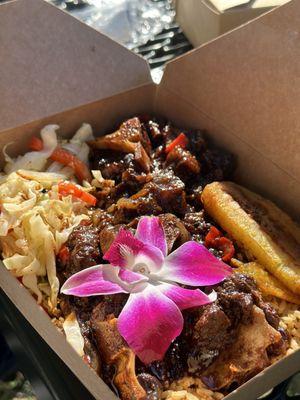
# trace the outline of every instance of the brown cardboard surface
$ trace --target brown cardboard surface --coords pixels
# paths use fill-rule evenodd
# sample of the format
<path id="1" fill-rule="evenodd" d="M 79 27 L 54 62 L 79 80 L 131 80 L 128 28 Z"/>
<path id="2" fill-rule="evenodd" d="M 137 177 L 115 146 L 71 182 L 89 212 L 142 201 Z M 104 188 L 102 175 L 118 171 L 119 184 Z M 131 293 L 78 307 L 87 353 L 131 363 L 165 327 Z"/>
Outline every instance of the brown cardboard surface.
<path id="1" fill-rule="evenodd" d="M 259 3 L 246 0 L 236 0 L 232 2 L 225 0 L 177 0 L 177 11 L 176 18 L 188 38 L 195 48 L 217 37 L 222 34 L 239 26 L 270 10 L 271 8 L 290 0 L 264 0 Z M 231 9 L 232 4 L 238 5 Z"/>
<path id="2" fill-rule="evenodd" d="M 300 2 L 294 0 L 243 26 L 211 42 L 168 64 L 159 90 L 158 99 L 162 90 L 169 90 L 174 97 L 188 103 L 209 120 L 217 124 L 253 149 L 285 175 L 280 181 L 279 185 L 273 174 L 268 177 L 269 171 L 261 165 L 257 167 L 254 159 L 248 162 L 249 172 L 244 170 L 243 175 L 247 175 L 252 185 L 257 181 L 258 186 L 264 185 L 264 191 L 280 203 L 285 205 L 295 216 L 300 202 L 299 182 L 300 154 L 300 137 L 298 133 L 300 129 L 299 109 L 300 103 L 300 87 L 298 83 L 300 76 L 299 23 L 300 13 Z M 264 177 L 252 175 L 251 170 L 262 170 Z M 221 135 L 220 128 L 214 135 Z M 286 184 L 293 181 L 293 185 Z"/>
<path id="3" fill-rule="evenodd" d="M 253 1 L 252 2 L 252 8 L 258 8 L 269 7 L 273 7 L 282 5 L 286 3 L 291 0 L 255 0 Z"/>
<path id="4" fill-rule="evenodd" d="M 262 14 L 266 12 L 271 10 L 272 7 L 259 8 L 255 8 L 249 7 L 244 13 L 243 9 L 239 8 L 228 10 L 228 11 L 222 20 L 221 19 L 220 34 L 221 34 L 225 33 L 239 26 L 248 22 Z"/>
<path id="5" fill-rule="evenodd" d="M 36 110 L 30 102 L 24 103 L 26 110 L 19 115 L 14 115 L 8 107 L 11 103 L 6 103 L 0 114 L 9 111 L 12 124 L 14 116 L 16 126 L 0 131 L 0 150 L 6 142 L 15 141 L 11 149 L 14 153 L 23 152 L 28 138 L 38 133 L 40 128 L 48 123 L 58 123 L 61 127 L 61 133 L 68 137 L 84 122 L 91 123 L 96 135 L 113 130 L 122 119 L 144 112 L 165 115 L 184 127 L 206 128 L 217 143 L 238 155 L 239 165 L 236 177 L 240 182 L 268 195 L 297 216 L 300 210 L 299 159 L 299 139 L 297 133 L 300 123 L 300 118 L 296 112 L 300 106 L 300 90 L 297 86 L 300 64 L 300 56 L 296 46 L 298 34 L 297 21 L 300 11 L 300 4 L 296 1 L 280 9 L 169 64 L 164 80 L 158 88 L 152 83 L 109 97 L 104 91 L 98 100 L 82 105 L 82 98 L 75 108 L 63 112 L 66 106 L 63 96 L 71 103 L 68 91 L 60 91 L 63 106 L 58 114 L 52 115 L 54 106 L 52 98 L 45 98 L 42 106 L 37 108 L 42 117 L 28 123 L 29 115 L 35 115 Z M 30 295 L 0 262 L 0 286 L 36 330 L 89 390 L 96 399 L 115 400 L 115 396 L 75 353 L 51 323 L 46 313 L 38 306 Z M 265 370 L 227 397 L 228 400 L 253 399 L 298 370 L 300 361 L 300 350 Z M 88 29 L 82 27 L 79 34 L 86 46 L 79 47 L 80 54 L 95 40 L 93 32 L 90 38 L 81 33 Z M 105 78 L 115 80 L 115 74 L 107 75 L 99 73 L 99 85 L 106 85 Z M 40 0 L 20 0 L 23 4 L 41 5 Z M 44 21 L 43 13 L 49 5 L 37 7 Z M 92 93 L 93 101 L 96 94 L 90 86 L 85 95 Z M 33 77 L 39 71 L 33 68 L 29 75 Z M 131 82 L 131 77 L 126 80 L 123 74 L 124 86 Z M 21 43 L 23 39 L 14 35 L 14 40 Z M 63 54 L 62 49 L 55 49 L 56 54 Z M 96 86 L 97 80 L 94 74 L 91 78 Z M 25 82 L 26 91 L 29 95 L 29 85 Z M 16 95 L 18 89 L 13 85 L 12 90 Z M 45 49 L 47 61 L 49 55 Z M 60 41 L 55 44 L 60 48 Z M 18 126 L 20 120 L 24 125 Z"/>
<path id="6" fill-rule="evenodd" d="M 237 389 L 232 392 L 223 399 L 226 400 L 256 400 L 260 396 L 264 394 L 268 389 L 272 388 L 282 382 L 286 379 L 299 371 L 300 359 L 300 351 L 298 351 L 282 359 L 276 363 L 270 366 L 241 386 Z"/>
<path id="7" fill-rule="evenodd" d="M 151 82 L 148 64 L 140 57 L 134 54 L 122 46 L 53 6 L 41 0 L 20 0 L 2 4 L 0 9 L 0 129 L 5 129 L 74 107 L 110 96 L 116 93 L 147 83 Z"/>
<path id="8" fill-rule="evenodd" d="M 185 34 L 193 45 L 195 47 L 212 39 L 220 34 L 220 28 L 219 13 L 214 8 L 204 1 L 192 0 L 177 0 L 176 5 L 176 19 L 182 28 Z"/>
<path id="9" fill-rule="evenodd" d="M 217 10 L 221 12 L 226 10 L 237 6 L 246 5 L 250 3 L 252 1 L 250 0 L 205 0 L 211 3 Z"/>

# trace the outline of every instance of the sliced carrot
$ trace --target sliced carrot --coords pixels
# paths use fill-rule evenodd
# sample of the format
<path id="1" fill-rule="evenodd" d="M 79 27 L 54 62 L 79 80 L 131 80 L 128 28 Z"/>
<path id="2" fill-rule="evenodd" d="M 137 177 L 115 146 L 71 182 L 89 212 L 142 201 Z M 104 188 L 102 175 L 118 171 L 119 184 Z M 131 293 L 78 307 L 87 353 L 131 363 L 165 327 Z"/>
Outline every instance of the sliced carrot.
<path id="1" fill-rule="evenodd" d="M 42 140 L 36 137 L 32 137 L 30 140 L 29 144 L 29 148 L 34 151 L 39 151 L 43 149 L 43 144 Z"/>
<path id="2" fill-rule="evenodd" d="M 80 198 L 80 199 L 88 204 L 91 204 L 89 205 L 95 206 L 97 202 L 97 198 L 89 193 L 87 192 L 83 192 Z"/>
<path id="3" fill-rule="evenodd" d="M 54 161 L 56 161 L 64 165 L 71 167 L 74 171 L 75 174 L 80 181 L 86 180 L 89 181 L 92 179 L 91 174 L 86 164 L 74 155 L 67 150 L 62 148 L 58 146 L 53 152 L 51 156 L 49 157 Z"/>
<path id="4" fill-rule="evenodd" d="M 97 201 L 96 197 L 87 192 L 83 191 L 80 187 L 72 183 L 68 182 L 62 182 L 58 184 L 58 192 L 63 196 L 71 195 L 83 201 L 92 206 L 95 206 Z"/>
<path id="5" fill-rule="evenodd" d="M 187 148 L 186 147 L 188 143 L 188 139 L 184 133 L 180 133 L 170 144 L 166 146 L 166 150 L 165 148 L 166 153 L 168 153 L 173 150 L 176 146 L 179 146 L 183 148 Z"/>
<path id="6" fill-rule="evenodd" d="M 67 150 L 59 146 L 57 146 L 49 158 L 73 169 L 75 174 L 80 181 L 86 180 L 91 182 L 92 177 L 90 171 L 85 163 L 78 158 Z M 29 143 L 29 148 L 35 151 L 39 151 L 43 149 L 43 144 L 42 140 L 36 137 L 32 137 Z"/>
<path id="7" fill-rule="evenodd" d="M 82 193 L 82 189 L 79 188 L 79 187 L 72 183 L 68 182 L 62 182 L 58 184 L 58 191 L 62 196 L 66 196 L 71 195 L 75 197 L 80 198 Z"/>

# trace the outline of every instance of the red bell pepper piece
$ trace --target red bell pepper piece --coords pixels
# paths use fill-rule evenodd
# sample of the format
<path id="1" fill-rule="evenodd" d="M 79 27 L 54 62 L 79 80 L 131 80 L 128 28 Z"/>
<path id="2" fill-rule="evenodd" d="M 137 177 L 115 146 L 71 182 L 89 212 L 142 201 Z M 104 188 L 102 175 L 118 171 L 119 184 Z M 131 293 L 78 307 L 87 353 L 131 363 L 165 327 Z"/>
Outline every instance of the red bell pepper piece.
<path id="1" fill-rule="evenodd" d="M 170 144 L 166 146 L 165 152 L 168 153 L 173 150 L 176 146 L 179 146 L 183 148 L 187 148 L 186 147 L 188 143 L 188 140 L 185 134 L 184 133 L 180 133 Z"/>
<path id="2" fill-rule="evenodd" d="M 208 247 L 214 247 L 216 243 L 216 239 L 220 237 L 221 235 L 221 233 L 216 227 L 212 226 L 211 227 L 205 238 L 205 246 Z"/>
<path id="3" fill-rule="evenodd" d="M 69 259 L 70 255 L 70 253 L 68 247 L 66 245 L 62 245 L 62 246 L 58 254 L 58 258 L 59 258 L 63 265 L 66 265 Z"/>
<path id="4" fill-rule="evenodd" d="M 39 151 L 43 149 L 43 144 L 42 140 L 36 137 L 32 137 L 30 140 L 29 144 L 29 148 L 34 151 Z"/>
<path id="5" fill-rule="evenodd" d="M 230 262 L 231 258 L 234 256 L 235 250 L 235 249 L 231 240 L 226 237 L 222 237 L 218 239 L 217 240 L 217 248 L 223 252 L 222 260 L 225 262 Z"/>
<path id="6" fill-rule="evenodd" d="M 58 162 L 73 169 L 75 174 L 80 181 L 86 180 L 89 181 L 92 179 L 91 174 L 86 164 L 73 154 L 69 151 L 59 146 L 57 146 L 49 158 L 54 161 Z M 42 140 L 36 137 L 32 137 L 29 143 L 29 148 L 34 151 L 39 151 L 43 149 L 43 144 Z"/>
<path id="7" fill-rule="evenodd" d="M 221 233 L 216 227 L 212 226 L 211 227 L 208 233 L 205 238 L 205 246 L 207 247 L 211 247 L 222 251 L 223 253 L 222 260 L 225 262 L 230 262 L 230 261 L 234 254 L 235 250 L 235 249 L 231 240 L 226 237 L 222 236 L 221 237 Z"/>

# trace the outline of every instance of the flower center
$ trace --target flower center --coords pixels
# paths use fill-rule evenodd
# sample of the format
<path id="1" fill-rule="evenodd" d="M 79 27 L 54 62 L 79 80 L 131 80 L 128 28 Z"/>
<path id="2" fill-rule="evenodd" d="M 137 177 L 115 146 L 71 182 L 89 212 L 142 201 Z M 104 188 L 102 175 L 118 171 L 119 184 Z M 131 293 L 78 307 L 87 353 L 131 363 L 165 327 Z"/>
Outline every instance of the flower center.
<path id="1" fill-rule="evenodd" d="M 143 262 L 139 262 L 133 266 L 133 271 L 144 275 L 149 275 L 151 271 L 150 270 L 147 264 Z"/>

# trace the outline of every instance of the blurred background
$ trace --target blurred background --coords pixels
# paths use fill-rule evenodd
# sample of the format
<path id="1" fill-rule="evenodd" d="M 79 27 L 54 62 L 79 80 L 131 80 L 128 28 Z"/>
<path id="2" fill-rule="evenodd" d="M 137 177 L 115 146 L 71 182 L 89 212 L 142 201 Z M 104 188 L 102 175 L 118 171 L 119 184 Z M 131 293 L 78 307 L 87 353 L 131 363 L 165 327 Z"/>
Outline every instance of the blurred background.
<path id="1" fill-rule="evenodd" d="M 148 61 L 154 81 L 158 83 L 162 77 L 164 66 L 167 62 L 198 46 L 276 6 L 283 4 L 289 0 L 205 0 L 154 0 L 47 0 L 56 6 L 71 14 L 85 23 L 99 30 L 143 57 Z M 61 370 L 57 370 L 59 362 L 49 348 L 33 333 L 25 338 L 14 333 L 14 321 L 23 317 L 18 315 L 0 290 L 0 400 L 24 399 L 29 400 L 49 400 L 53 399 L 62 400 L 75 399 L 74 395 L 70 397 L 72 390 L 67 392 L 64 387 L 64 382 L 68 382 L 69 386 L 73 386 L 73 393 L 77 392 L 76 399 L 87 400 L 91 397 L 81 389 L 74 378 L 66 368 L 61 366 Z M 263 398 L 271 400 L 289 399 L 300 400 L 300 378 L 299 374 L 266 394 Z M 30 346 L 39 346 L 41 350 L 41 360 L 34 360 L 30 353 Z M 31 328 L 23 321 L 24 330 Z M 47 360 L 47 369 L 43 360 Z"/>
<path id="2" fill-rule="evenodd" d="M 192 47 L 175 20 L 175 0 L 76 0 L 66 1 L 56 0 L 50 1 L 60 8 L 70 13 L 84 22 L 112 38 L 147 59 L 152 70 L 153 79 L 158 83 L 161 78 L 164 64 L 173 58 L 191 49 Z"/>

